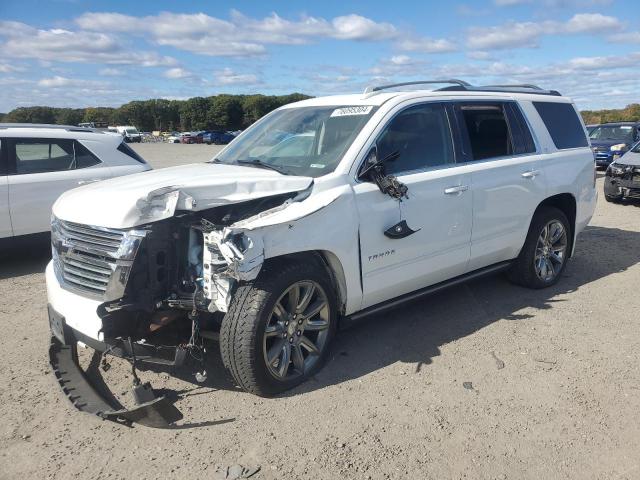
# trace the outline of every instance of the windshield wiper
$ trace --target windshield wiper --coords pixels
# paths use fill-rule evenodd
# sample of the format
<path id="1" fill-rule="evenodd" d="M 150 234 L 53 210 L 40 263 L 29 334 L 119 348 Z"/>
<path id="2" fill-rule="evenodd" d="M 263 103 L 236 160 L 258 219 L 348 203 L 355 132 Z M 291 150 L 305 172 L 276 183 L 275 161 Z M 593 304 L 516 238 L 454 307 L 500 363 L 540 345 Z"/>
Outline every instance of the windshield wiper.
<path id="1" fill-rule="evenodd" d="M 256 158 L 254 159 L 244 159 L 236 160 L 236 164 L 247 165 L 251 165 L 259 167 L 273 170 L 281 174 L 285 175 L 289 175 L 290 173 L 284 170 L 279 167 L 266 163 Z"/>

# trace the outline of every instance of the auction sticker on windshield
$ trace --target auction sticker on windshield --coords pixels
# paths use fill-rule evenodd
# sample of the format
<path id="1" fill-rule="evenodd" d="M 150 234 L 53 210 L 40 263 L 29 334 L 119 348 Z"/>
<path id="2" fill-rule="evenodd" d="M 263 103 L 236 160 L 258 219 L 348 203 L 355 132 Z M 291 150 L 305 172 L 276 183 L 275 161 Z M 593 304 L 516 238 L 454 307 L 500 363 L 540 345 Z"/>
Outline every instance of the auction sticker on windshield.
<path id="1" fill-rule="evenodd" d="M 372 111 L 373 106 L 353 106 L 349 107 L 344 107 L 336 109 L 331 113 L 330 117 L 348 116 L 357 115 L 367 115 Z"/>

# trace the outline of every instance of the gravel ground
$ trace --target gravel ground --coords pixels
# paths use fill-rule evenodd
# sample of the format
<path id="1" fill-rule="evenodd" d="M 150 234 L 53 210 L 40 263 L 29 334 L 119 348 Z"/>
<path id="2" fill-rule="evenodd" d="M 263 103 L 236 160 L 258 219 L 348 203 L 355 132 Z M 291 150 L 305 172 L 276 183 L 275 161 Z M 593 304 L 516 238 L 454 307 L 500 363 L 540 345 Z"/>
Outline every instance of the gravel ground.
<path id="1" fill-rule="evenodd" d="M 4 407 L 0 429 L 0 478 L 207 478 L 225 478 L 228 466 L 260 467 L 253 479 L 400 479 L 640 479 L 640 342 L 638 332 L 640 300 L 640 205 L 613 205 L 600 200 L 592 224 L 580 237 L 577 252 L 557 286 L 539 292 L 518 288 L 499 276 L 461 286 L 385 315 L 371 318 L 339 334 L 330 362 L 312 381 L 276 399 L 262 399 L 236 390 L 221 369 L 219 358 L 212 354 L 208 383 L 199 386 L 186 371 L 177 378 L 151 371 L 141 373 L 157 387 L 175 388 L 185 417 L 180 428 L 169 430 L 122 427 L 75 411 L 60 392 L 47 363 L 48 330 L 43 272 L 47 248 L 19 251 L 0 264 L 0 321 L 4 329 L 5 345 L 0 354 L 0 398 Z M 155 165 L 208 159 L 215 149 L 201 145 L 142 145 L 134 147 Z M 126 392 L 131 382 L 124 362 L 114 360 L 105 377 L 116 393 Z M 88 363 L 90 351 L 83 351 L 83 361 Z"/>

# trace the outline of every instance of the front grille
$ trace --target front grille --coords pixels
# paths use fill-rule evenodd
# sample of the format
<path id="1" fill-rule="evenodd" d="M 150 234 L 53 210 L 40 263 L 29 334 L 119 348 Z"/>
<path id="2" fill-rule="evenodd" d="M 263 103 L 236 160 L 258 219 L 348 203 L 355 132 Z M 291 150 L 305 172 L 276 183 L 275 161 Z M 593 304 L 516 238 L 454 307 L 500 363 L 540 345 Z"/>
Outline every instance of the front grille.
<path id="1" fill-rule="evenodd" d="M 60 232 L 64 238 L 79 248 L 89 251 L 96 251 L 114 257 L 116 256 L 122 242 L 125 232 L 116 230 L 92 227 L 69 222 L 60 221 Z"/>
<path id="2" fill-rule="evenodd" d="M 138 230 L 127 231 L 83 225 L 53 218 L 52 223 L 52 246 L 55 271 L 62 286 L 86 296 L 108 300 L 114 300 L 122 297 L 135 256 L 140 243 L 146 232 Z"/>
<path id="3" fill-rule="evenodd" d="M 105 293 L 113 272 L 115 271 L 116 266 L 116 262 L 110 262 L 103 258 L 89 256 L 80 252 L 73 254 L 64 256 L 61 261 L 64 281 L 68 284 L 85 291 L 89 293 L 102 295 Z"/>

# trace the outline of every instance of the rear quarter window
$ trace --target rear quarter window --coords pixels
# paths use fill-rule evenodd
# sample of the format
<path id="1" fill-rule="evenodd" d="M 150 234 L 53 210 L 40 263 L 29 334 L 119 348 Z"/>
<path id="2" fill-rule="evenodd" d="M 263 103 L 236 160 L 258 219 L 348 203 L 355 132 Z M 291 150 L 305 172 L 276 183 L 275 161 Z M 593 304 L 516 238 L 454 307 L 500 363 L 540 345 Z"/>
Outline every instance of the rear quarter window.
<path id="1" fill-rule="evenodd" d="M 533 102 L 533 104 L 544 123 L 557 149 L 566 149 L 584 147 L 588 147 L 588 142 L 585 132 L 575 109 L 572 104 L 568 103 L 544 102 Z"/>

